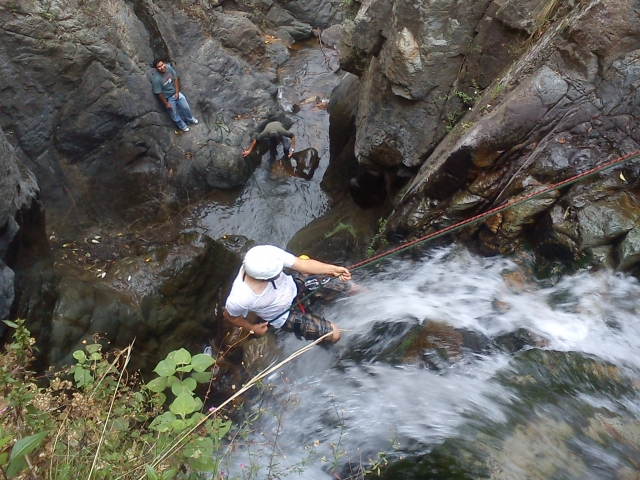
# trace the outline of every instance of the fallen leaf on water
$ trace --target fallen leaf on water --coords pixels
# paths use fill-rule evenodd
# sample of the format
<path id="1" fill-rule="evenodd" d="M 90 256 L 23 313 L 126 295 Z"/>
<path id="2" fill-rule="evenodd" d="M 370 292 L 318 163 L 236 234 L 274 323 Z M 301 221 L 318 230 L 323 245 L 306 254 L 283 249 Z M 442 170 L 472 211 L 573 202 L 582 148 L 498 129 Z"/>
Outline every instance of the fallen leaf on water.
<path id="1" fill-rule="evenodd" d="M 99 244 L 100 242 L 98 240 L 92 239 L 91 242 L 95 244 Z"/>
<path id="2" fill-rule="evenodd" d="M 123 233 L 118 233 L 117 236 L 122 237 L 123 235 Z"/>
<path id="3" fill-rule="evenodd" d="M 105 278 L 106 274 L 106 272 L 102 272 L 101 277 L 101 278 Z"/>
<path id="4" fill-rule="evenodd" d="M 90 258 L 91 256 L 91 254 L 87 252 L 86 254 L 85 252 L 85 257 Z"/>
<path id="5" fill-rule="evenodd" d="M 145 261 L 145 262 L 149 262 L 152 260 L 150 258 L 146 258 Z"/>
<path id="6" fill-rule="evenodd" d="M 131 281 L 131 278 L 133 277 L 129 276 L 128 275 L 128 279 L 126 280 Z"/>
<path id="7" fill-rule="evenodd" d="M 622 172 L 621 171 L 620 176 L 619 174 L 621 180 L 625 182 L 627 181 Z"/>
<path id="8" fill-rule="evenodd" d="M 67 248 L 73 245 L 71 244 L 73 243 L 66 243 L 62 245 L 64 247 L 62 248 Z"/>

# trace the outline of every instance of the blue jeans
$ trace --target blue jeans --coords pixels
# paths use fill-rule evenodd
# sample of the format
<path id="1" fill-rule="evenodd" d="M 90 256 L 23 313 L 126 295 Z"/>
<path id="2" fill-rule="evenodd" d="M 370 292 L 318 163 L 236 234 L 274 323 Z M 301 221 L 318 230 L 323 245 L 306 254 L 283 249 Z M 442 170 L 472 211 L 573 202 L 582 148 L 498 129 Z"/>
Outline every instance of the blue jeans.
<path id="1" fill-rule="evenodd" d="M 274 160 L 277 156 L 277 149 L 278 143 L 281 143 L 283 147 L 283 152 L 285 157 L 288 156 L 289 151 L 291 146 L 291 139 L 285 136 L 279 136 L 279 142 L 275 141 L 271 138 L 268 139 L 269 145 L 270 155 Z"/>
<path id="2" fill-rule="evenodd" d="M 167 110 L 171 118 L 176 124 L 180 130 L 184 130 L 187 128 L 185 121 L 188 123 L 194 123 L 195 119 L 192 115 L 189 105 L 184 95 L 181 92 L 177 101 L 174 94 L 167 99 L 172 108 Z"/>

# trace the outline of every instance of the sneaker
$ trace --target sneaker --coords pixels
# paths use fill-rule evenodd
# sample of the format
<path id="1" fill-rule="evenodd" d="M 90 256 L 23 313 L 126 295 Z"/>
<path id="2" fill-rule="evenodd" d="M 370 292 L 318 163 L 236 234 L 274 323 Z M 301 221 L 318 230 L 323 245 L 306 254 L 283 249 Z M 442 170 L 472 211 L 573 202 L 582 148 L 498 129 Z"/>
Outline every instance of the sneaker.
<path id="1" fill-rule="evenodd" d="M 198 120 L 194 118 L 193 122 L 190 123 L 193 124 L 194 124 L 194 125 L 199 123 L 199 122 Z"/>
<path id="2" fill-rule="evenodd" d="M 184 132 L 188 132 L 190 131 L 189 127 L 185 127 L 185 128 L 181 130 Z"/>

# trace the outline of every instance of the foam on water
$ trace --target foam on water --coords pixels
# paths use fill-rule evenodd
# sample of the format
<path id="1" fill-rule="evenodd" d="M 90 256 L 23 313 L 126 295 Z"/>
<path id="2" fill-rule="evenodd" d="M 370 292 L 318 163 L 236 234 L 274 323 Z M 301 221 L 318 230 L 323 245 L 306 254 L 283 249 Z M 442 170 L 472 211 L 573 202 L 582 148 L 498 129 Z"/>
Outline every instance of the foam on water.
<path id="1" fill-rule="evenodd" d="M 543 286 L 525 274 L 525 270 L 509 259 L 478 257 L 461 248 L 436 250 L 419 261 L 390 261 L 380 273 L 354 272 L 354 280 L 364 289 L 361 293 L 335 302 L 326 313 L 326 317 L 346 330 L 339 344 L 328 349 L 317 348 L 289 365 L 269 380 L 274 386 L 274 398 L 261 407 L 278 410 L 277 421 L 266 419 L 262 425 L 265 431 L 278 432 L 278 445 L 292 462 L 305 458 L 310 445 L 320 456 L 331 457 L 332 443 L 352 455 L 387 450 L 392 436 L 398 441 L 404 454 L 428 451 L 430 447 L 458 434 L 459 427 L 472 415 L 496 422 L 504 421 L 503 410 L 513 395 L 493 379 L 495 373 L 507 367 L 511 357 L 505 353 L 478 355 L 438 372 L 411 365 L 398 366 L 369 361 L 359 364 L 347 358 L 359 338 L 367 335 L 379 322 L 418 323 L 430 320 L 481 333 L 490 337 L 525 328 L 545 339 L 548 349 L 581 352 L 612 362 L 624 369 L 637 370 L 640 365 L 640 285 L 635 278 L 606 271 L 581 273 L 563 278 L 553 286 Z M 304 478 L 330 478 L 326 463 L 317 460 L 308 467 Z M 304 345 L 292 336 L 282 336 L 283 358 Z M 613 408 L 605 398 L 584 398 L 590 404 Z"/>

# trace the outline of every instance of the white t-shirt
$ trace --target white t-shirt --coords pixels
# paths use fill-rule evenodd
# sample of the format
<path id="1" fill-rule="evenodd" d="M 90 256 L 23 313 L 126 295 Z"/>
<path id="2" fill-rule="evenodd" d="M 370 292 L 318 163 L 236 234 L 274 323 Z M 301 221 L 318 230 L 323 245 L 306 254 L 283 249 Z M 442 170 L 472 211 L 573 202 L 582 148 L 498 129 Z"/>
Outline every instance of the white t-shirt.
<path id="1" fill-rule="evenodd" d="M 244 269 L 241 268 L 234 282 L 226 303 L 227 312 L 234 317 L 240 316 L 246 317 L 251 310 L 276 328 L 282 327 L 288 316 L 291 305 L 297 294 L 297 288 L 293 277 L 282 273 L 273 282 L 275 286 L 269 281 L 263 292 L 258 295 L 243 281 Z M 281 258 L 285 267 L 291 268 L 295 260 L 295 256 L 275 246 L 271 246 L 272 254 Z"/>

